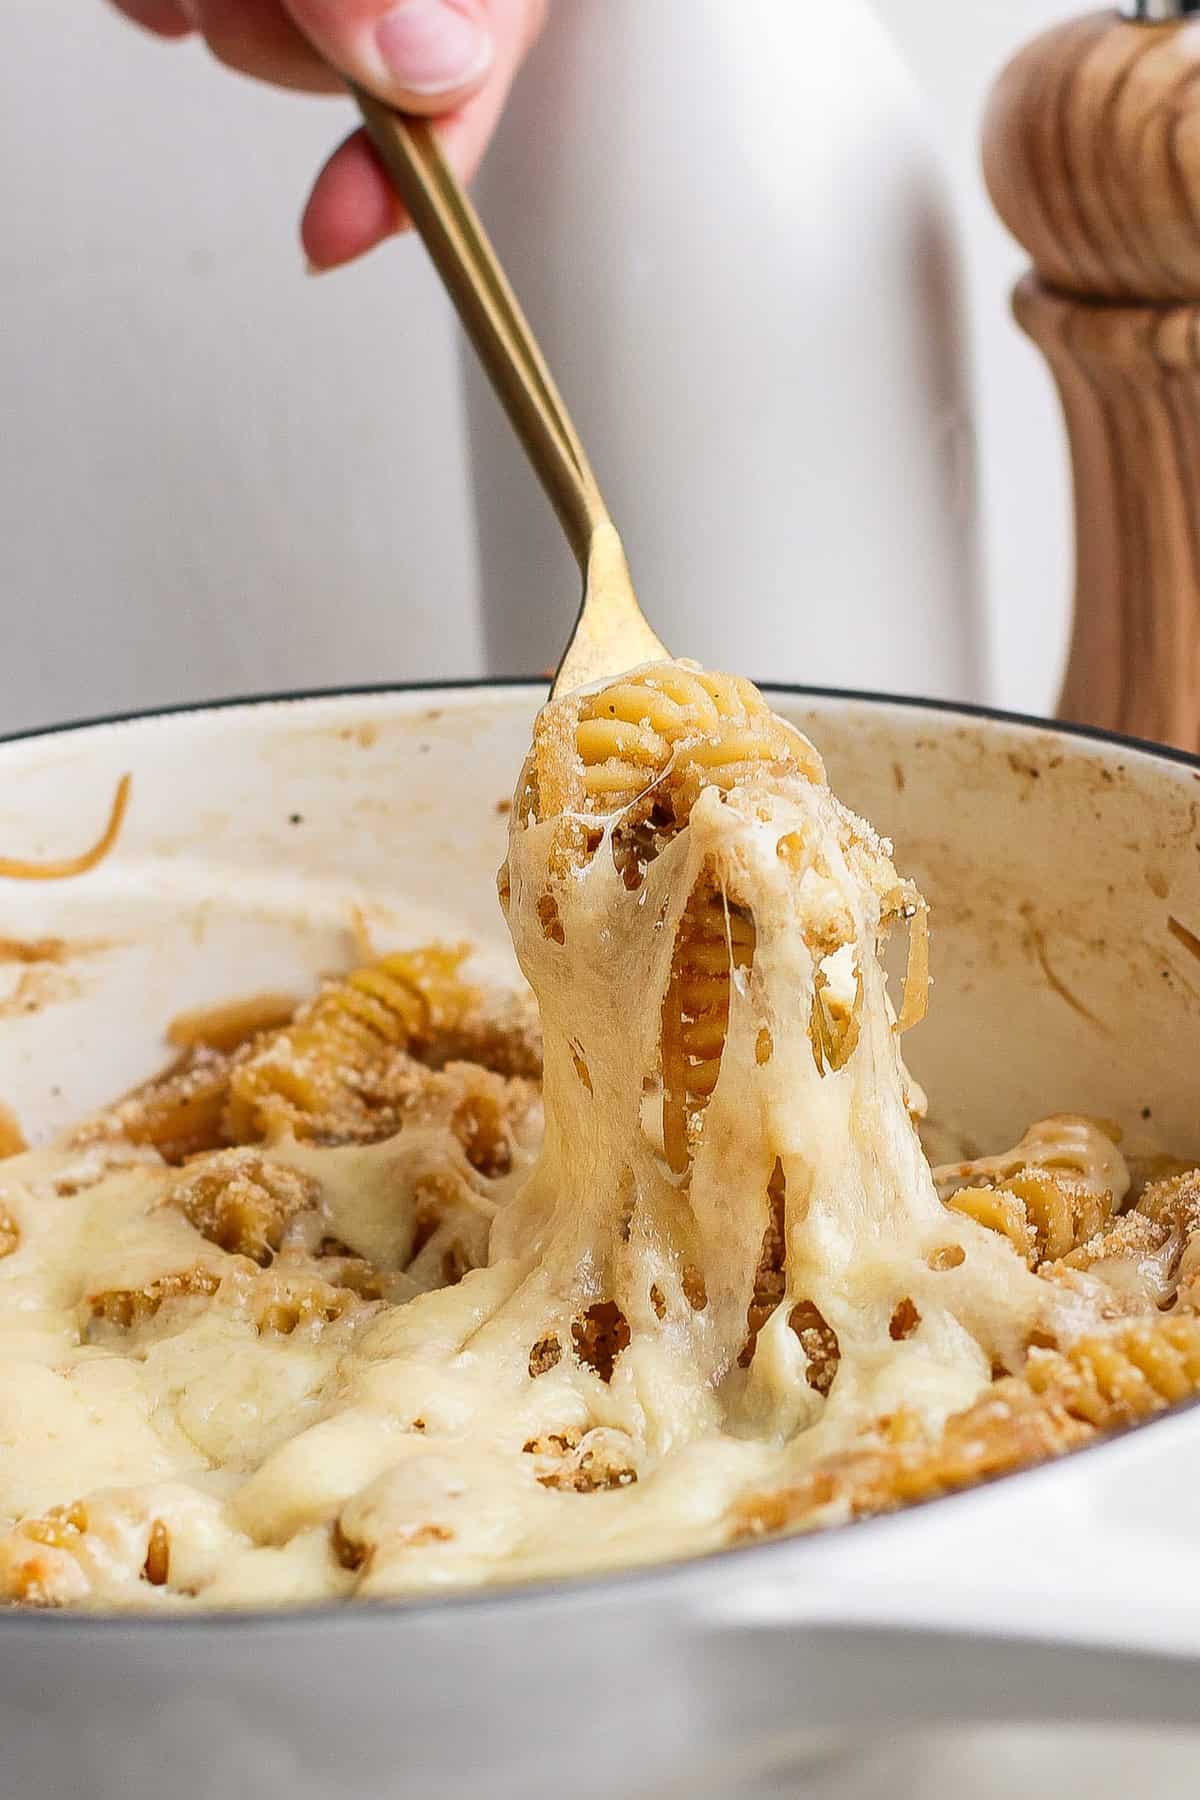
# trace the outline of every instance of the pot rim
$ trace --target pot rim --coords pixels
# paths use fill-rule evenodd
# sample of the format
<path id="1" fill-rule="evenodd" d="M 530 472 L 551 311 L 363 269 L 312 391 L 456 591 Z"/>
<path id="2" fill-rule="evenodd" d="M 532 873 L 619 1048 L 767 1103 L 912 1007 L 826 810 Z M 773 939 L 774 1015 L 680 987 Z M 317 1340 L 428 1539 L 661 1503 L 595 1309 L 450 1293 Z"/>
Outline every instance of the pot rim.
<path id="1" fill-rule="evenodd" d="M 932 1506 L 970 1506 L 999 1484 L 1051 1478 L 1061 1464 L 1118 1452 L 1127 1435 L 1165 1426 L 1200 1407 L 1200 1394 L 1059 1458 L 987 1477 L 971 1486 L 847 1524 L 727 1546 L 698 1555 L 575 1576 L 559 1576 L 508 1585 L 483 1586 L 430 1597 L 425 1594 L 348 1603 L 324 1602 L 300 1606 L 233 1608 L 163 1616 L 118 1610 L 76 1611 L 15 1607 L 0 1610 L 0 1642 L 7 1631 L 36 1629 L 109 1634 L 117 1626 L 138 1632 L 254 1630 L 262 1632 L 285 1627 L 356 1629 L 390 1618 L 422 1620 L 460 1611 L 475 1614 L 500 1607 L 529 1609 L 558 1602 L 618 1596 L 640 1588 L 659 1588 L 700 1570 L 755 1566 L 764 1555 L 818 1555 L 823 1540 L 865 1531 L 873 1536 L 903 1529 Z M 399 681 L 265 692 L 147 707 L 1 733 L 0 747 L 92 730 L 195 714 L 282 704 L 404 694 L 505 691 L 548 687 L 545 676 L 497 676 Z M 766 681 L 757 684 L 766 691 L 796 698 L 898 708 L 1064 736 L 1129 751 L 1140 757 L 1200 772 L 1200 755 L 1106 729 L 969 702 L 824 686 Z"/>
<path id="2" fill-rule="evenodd" d="M 88 730 L 187 715 L 261 706 L 391 695 L 549 688 L 546 676 L 514 676 L 448 677 L 256 692 L 213 699 L 177 702 L 96 715 L 0 733 L 0 747 Z M 766 691 L 803 699 L 840 701 L 871 706 L 901 708 L 1055 734 L 1108 745 L 1200 772 L 1200 754 L 1104 728 L 972 702 L 890 692 L 761 680 L 755 684 Z"/>

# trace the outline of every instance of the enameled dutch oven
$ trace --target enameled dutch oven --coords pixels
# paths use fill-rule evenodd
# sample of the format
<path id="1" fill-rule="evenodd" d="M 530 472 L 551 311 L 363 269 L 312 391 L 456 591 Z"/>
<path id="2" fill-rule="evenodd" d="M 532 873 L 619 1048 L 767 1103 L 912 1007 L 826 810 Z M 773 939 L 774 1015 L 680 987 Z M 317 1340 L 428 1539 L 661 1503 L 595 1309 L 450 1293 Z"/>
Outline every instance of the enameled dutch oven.
<path id="1" fill-rule="evenodd" d="M 1189 1725 L 1200 1716 L 1200 1413 L 1187 1407 L 1076 1457 L 875 1522 L 605 1578 L 338 1610 L 164 1620 L 14 1612 L 0 1614 L 0 1793 L 15 1800 L 326 1800 L 450 1800 L 797 1794 L 854 1791 L 854 1753 L 900 1731 L 1005 1720 Z M 253 992 L 296 991 L 351 960 L 364 926 L 379 946 L 467 936 L 497 972 L 513 969 L 493 891 L 507 824 L 503 812 L 543 689 L 522 684 L 393 689 L 237 703 L 66 728 L 0 743 L 0 850 L 27 856 L 69 855 L 94 837 L 122 772 L 133 773 L 132 802 L 115 850 L 91 873 L 69 882 L 0 884 L 0 937 L 64 937 L 65 961 L 0 965 L 0 1097 L 37 1140 L 162 1066 L 164 1022 L 186 1009 Z M 836 790 L 895 840 L 899 867 L 916 875 L 934 908 L 931 1018 L 907 1043 L 936 1120 L 977 1150 L 1007 1146 L 1034 1117 L 1069 1108 L 1118 1120 L 1132 1145 L 1200 1157 L 1200 963 L 1200 763 L 1148 747 L 1010 717 L 859 695 L 772 690 L 772 703 L 819 742 Z M 900 1750 L 874 1765 L 889 1795 L 906 1792 Z"/>

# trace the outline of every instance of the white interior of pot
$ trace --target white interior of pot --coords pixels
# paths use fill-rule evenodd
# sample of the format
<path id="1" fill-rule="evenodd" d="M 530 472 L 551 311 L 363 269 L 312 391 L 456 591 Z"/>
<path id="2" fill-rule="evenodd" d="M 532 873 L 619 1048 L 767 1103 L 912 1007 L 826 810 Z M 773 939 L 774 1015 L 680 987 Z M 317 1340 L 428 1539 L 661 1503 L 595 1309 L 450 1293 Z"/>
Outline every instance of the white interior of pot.
<path id="1" fill-rule="evenodd" d="M 100 726 L 0 745 L 0 855 L 70 856 L 96 838 L 120 773 L 133 773 L 131 806 L 115 851 L 90 875 L 56 883 L 0 881 L 0 1099 L 38 1139 L 163 1065 L 165 1023 L 182 1010 L 266 991 L 298 994 L 361 957 L 364 936 L 375 950 L 436 938 L 469 938 L 492 973 L 513 969 L 493 889 L 508 824 L 504 809 L 525 751 L 541 690 L 532 687 L 409 692 L 241 706 Z M 1200 968 L 1186 935 L 1200 932 L 1200 770 L 1159 756 L 1042 729 L 894 704 L 773 695 L 775 705 L 815 737 L 841 795 L 896 840 L 898 866 L 916 876 L 933 905 L 933 988 L 929 1020 L 907 1042 L 936 1119 L 959 1127 L 972 1147 L 999 1147 L 1048 1110 L 1085 1110 L 1118 1120 L 1135 1146 L 1200 1155 L 1192 1074 L 1200 1047 Z"/>

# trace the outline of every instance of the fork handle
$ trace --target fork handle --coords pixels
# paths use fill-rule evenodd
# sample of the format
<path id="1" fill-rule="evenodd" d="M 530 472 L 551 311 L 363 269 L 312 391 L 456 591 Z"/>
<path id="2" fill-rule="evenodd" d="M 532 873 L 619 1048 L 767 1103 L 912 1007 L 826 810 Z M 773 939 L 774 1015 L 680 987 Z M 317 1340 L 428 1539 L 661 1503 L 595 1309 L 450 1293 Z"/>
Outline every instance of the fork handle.
<path id="1" fill-rule="evenodd" d="M 351 82 L 351 88 L 370 139 L 425 244 L 485 370 L 559 518 L 584 576 L 597 527 L 612 522 L 576 431 L 531 330 L 468 196 L 442 155 L 435 132 L 425 120 L 403 116 Z"/>

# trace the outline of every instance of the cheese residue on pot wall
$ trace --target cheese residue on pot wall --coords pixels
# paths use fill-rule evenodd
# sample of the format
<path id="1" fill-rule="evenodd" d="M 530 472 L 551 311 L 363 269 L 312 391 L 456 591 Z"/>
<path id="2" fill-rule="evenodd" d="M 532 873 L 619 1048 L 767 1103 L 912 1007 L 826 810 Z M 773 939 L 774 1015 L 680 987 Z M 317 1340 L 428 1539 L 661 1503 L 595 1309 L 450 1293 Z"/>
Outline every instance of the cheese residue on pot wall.
<path id="1" fill-rule="evenodd" d="M 185 1609 L 438 1590 L 694 1554 L 762 1533 L 840 1522 L 1055 1453 L 1188 1394 L 1200 1383 L 1200 1182 L 1183 1170 L 1139 1188 L 1104 1127 L 1077 1117 L 1044 1122 L 1007 1156 L 931 1173 L 917 1135 L 922 1099 L 900 1060 L 900 1029 L 920 1018 L 926 983 L 923 903 L 878 836 L 831 795 L 817 753 L 746 684 L 671 662 L 546 707 L 519 784 L 500 896 L 538 1008 L 476 992 L 453 949 L 400 953 L 325 989 L 291 1020 L 234 1044 L 199 1041 L 176 1069 L 54 1146 L 0 1163 L 0 1595 L 21 1603 Z M 879 957 L 890 929 L 911 933 L 907 992 L 893 1009 Z"/>

